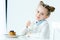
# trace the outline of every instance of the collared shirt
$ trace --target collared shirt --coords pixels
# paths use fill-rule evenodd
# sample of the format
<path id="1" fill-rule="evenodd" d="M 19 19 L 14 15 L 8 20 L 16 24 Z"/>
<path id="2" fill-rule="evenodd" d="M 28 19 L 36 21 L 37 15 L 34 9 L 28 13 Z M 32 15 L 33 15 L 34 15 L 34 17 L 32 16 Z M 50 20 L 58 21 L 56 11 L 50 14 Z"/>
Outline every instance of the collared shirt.
<path id="1" fill-rule="evenodd" d="M 45 21 L 47 20 L 39 20 L 41 21 L 36 21 L 29 27 L 31 28 L 28 28 L 29 31 L 33 33 L 41 32 L 40 31 L 40 25 Z"/>
<path id="2" fill-rule="evenodd" d="M 27 27 L 24 31 L 24 34 L 28 34 L 26 33 L 31 32 L 30 36 L 31 35 L 32 36 L 39 37 L 43 39 L 49 39 L 50 32 L 48 22 L 46 20 L 42 20 L 40 21 L 36 21 L 33 23 L 32 24 L 28 29 Z"/>
<path id="3" fill-rule="evenodd" d="M 40 21 L 36 21 L 36 25 L 38 26 L 44 21 L 46 20 L 38 20 Z"/>

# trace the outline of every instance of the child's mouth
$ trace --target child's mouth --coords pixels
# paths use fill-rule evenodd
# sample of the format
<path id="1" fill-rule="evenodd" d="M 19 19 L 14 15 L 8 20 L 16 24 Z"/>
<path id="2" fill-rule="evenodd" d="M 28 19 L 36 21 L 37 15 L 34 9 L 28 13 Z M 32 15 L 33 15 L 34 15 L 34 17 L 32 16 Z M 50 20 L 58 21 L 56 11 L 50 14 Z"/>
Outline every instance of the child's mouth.
<path id="1" fill-rule="evenodd" d="M 39 18 L 41 17 L 36 17 Z"/>

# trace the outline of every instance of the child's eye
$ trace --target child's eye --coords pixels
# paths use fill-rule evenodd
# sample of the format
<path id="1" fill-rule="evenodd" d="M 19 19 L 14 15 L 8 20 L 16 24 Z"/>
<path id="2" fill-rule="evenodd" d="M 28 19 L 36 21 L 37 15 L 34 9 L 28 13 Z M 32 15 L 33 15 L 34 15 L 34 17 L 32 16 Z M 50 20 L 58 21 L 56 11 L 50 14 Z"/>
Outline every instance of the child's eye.
<path id="1" fill-rule="evenodd" d="M 41 15 L 44 15 L 42 12 Z"/>
<path id="2" fill-rule="evenodd" d="M 36 12 L 39 13 L 39 11 Z"/>

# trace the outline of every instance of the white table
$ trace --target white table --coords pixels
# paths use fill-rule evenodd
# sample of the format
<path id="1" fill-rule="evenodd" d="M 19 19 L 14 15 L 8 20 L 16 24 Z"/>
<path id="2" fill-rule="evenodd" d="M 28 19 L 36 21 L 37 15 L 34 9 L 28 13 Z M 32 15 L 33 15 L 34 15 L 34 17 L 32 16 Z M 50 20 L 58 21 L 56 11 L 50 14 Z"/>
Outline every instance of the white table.
<path id="1" fill-rule="evenodd" d="M 35 38 L 23 36 L 21 36 L 17 38 L 11 38 L 7 37 L 4 35 L 0 35 L 0 40 L 41 40 L 39 38 Z M 60 30 L 59 29 L 55 29 L 54 32 L 54 38 L 53 36 L 54 39 L 55 40 L 60 40 Z M 49 40 L 53 40 L 53 39 L 51 39 Z"/>
<path id="2" fill-rule="evenodd" d="M 0 35 L 0 40 L 41 40 L 41 39 L 37 37 L 37 38 L 28 37 L 24 36 L 21 36 L 17 38 L 10 38 L 3 35 Z M 43 40 L 43 39 L 42 38 L 42 40 Z"/>

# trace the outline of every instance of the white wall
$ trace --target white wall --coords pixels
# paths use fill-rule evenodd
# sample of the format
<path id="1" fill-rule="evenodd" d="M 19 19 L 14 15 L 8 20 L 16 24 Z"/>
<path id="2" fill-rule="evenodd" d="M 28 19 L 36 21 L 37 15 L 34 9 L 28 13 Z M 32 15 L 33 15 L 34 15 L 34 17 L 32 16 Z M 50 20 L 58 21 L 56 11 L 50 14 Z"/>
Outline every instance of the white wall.
<path id="1" fill-rule="evenodd" d="M 8 28 L 10 30 L 10 28 L 13 29 L 16 31 L 17 30 L 19 31 L 19 30 L 21 31 L 23 29 L 23 27 L 25 27 L 25 22 L 26 20 L 34 20 L 35 11 L 40 0 L 8 0 Z M 57 22 L 57 23 L 60 22 L 59 20 L 60 20 L 59 16 L 60 17 L 59 9 L 60 10 L 59 6 L 60 7 L 59 2 L 60 0 L 57 1 L 57 0 L 53 0 L 53 1 L 52 0 L 49 0 L 49 1 L 48 0 L 44 0 L 45 3 L 54 6 L 56 8 L 55 12 L 52 13 L 51 16 L 48 18 L 48 20 L 50 24 L 51 22 Z M 0 34 L 4 34 L 7 31 L 5 30 L 6 26 L 5 26 L 5 0 L 0 0 Z M 20 33 L 20 32 L 17 32 Z M 20 29 L 21 29 L 21 30 Z"/>
<path id="2" fill-rule="evenodd" d="M 8 0 L 8 31 L 12 29 L 15 30 L 17 33 L 20 33 L 20 32 L 18 32 L 20 30 L 21 31 L 23 28 L 25 28 L 25 22 L 26 20 L 31 20 L 32 19 L 32 20 L 34 19 L 34 10 L 35 10 L 36 6 L 39 1 L 36 0 Z M 17 31 L 17 30 L 19 30 Z"/>
<path id="3" fill-rule="evenodd" d="M 40 0 L 8 0 L 8 30 L 7 31 L 11 30 L 10 29 L 10 28 L 15 30 L 18 34 L 19 33 L 21 32 L 24 27 L 25 29 L 25 21 L 28 20 L 34 20 L 35 11 L 37 7 L 38 3 Z M 56 40 L 59 39 L 60 35 L 59 37 L 60 29 L 60 17 L 59 19 L 60 15 L 60 12 L 59 14 L 60 7 L 59 9 L 60 5 L 59 4 L 60 0 L 56 1 L 58 0 L 52 0 L 54 1 L 50 0 L 44 0 L 44 2 L 55 7 L 56 8 L 55 13 L 54 11 L 48 19 L 48 21 L 51 25 L 52 22 L 52 26 L 50 27 L 53 27 L 52 29 L 53 31 L 52 32 L 54 31 L 53 29 L 54 27 L 56 29 L 56 35 L 55 33 L 56 36 L 54 36 L 58 38 L 55 38 Z M 5 20 L 6 22 L 5 17 L 5 0 L 0 0 L 0 35 L 3 34 L 5 34 L 6 30 L 6 29 Z M 51 36 L 52 38 L 54 37 L 52 36 Z M 27 7 L 27 5 L 28 5 L 28 6 Z M 57 34 L 58 34 L 59 35 L 57 35 Z M 51 34 L 52 34 L 52 33 L 51 33 Z"/>
<path id="4" fill-rule="evenodd" d="M 5 22 L 5 0 L 0 0 L 0 35 L 5 33 L 6 32 L 5 27 L 6 29 Z"/>
<path id="5" fill-rule="evenodd" d="M 21 33 L 17 31 L 22 31 L 23 28 L 25 28 L 25 21 L 28 20 L 34 20 L 35 12 L 37 7 L 40 0 L 8 0 L 8 31 L 12 29 L 16 31 L 17 33 Z M 44 0 L 45 3 L 55 7 L 55 9 L 56 7 L 55 12 L 54 11 L 48 19 L 48 21 L 51 25 L 51 22 L 60 22 L 60 17 L 59 19 L 60 16 L 60 12 L 59 14 L 60 7 L 59 9 L 60 5 L 59 4 L 60 0 L 56 1 L 58 0 L 52 0 L 54 1 L 50 0 Z"/>

